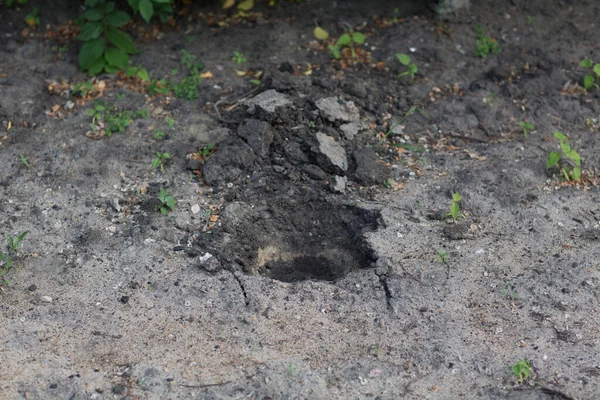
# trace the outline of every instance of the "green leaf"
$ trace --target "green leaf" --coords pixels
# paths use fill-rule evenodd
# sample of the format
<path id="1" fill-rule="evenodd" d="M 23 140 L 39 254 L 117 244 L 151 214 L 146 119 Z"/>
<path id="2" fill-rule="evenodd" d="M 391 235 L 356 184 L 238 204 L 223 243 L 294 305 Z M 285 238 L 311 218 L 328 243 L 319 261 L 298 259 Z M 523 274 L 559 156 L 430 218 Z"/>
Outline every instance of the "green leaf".
<path id="1" fill-rule="evenodd" d="M 343 33 L 338 39 L 336 43 L 336 47 L 340 48 L 346 46 L 350 45 L 352 41 L 351 36 L 347 33 Z"/>
<path id="2" fill-rule="evenodd" d="M 105 55 L 105 59 L 108 64 L 115 67 L 121 68 L 125 68 L 128 64 L 129 57 L 124 51 L 116 48 L 111 48 L 106 49 Z"/>
<path id="3" fill-rule="evenodd" d="M 111 13 L 115 8 L 115 3 L 113 2 L 107 2 L 104 9 L 105 14 Z"/>
<path id="4" fill-rule="evenodd" d="M 549 154 L 547 162 L 547 169 L 551 168 L 552 167 L 557 164 L 561 157 L 561 154 L 555 151 L 554 151 Z"/>
<path id="5" fill-rule="evenodd" d="M 137 51 L 136 47 L 133 41 L 129 35 L 125 33 L 115 29 L 111 29 L 107 31 L 106 36 L 110 43 L 129 54 L 135 54 Z"/>
<path id="6" fill-rule="evenodd" d="M 571 152 L 571 148 L 569 144 L 565 141 L 563 141 L 560 143 L 560 147 L 562 151 L 566 156 L 570 158 L 569 155 Z"/>
<path id="7" fill-rule="evenodd" d="M 165 198 L 167 195 L 166 191 L 161 187 L 159 191 L 159 194 L 158 199 L 162 202 L 164 203 L 165 202 Z"/>
<path id="8" fill-rule="evenodd" d="M 98 4 L 100 0 L 85 0 L 85 6 L 90 8 L 94 7 Z"/>
<path id="9" fill-rule="evenodd" d="M 581 176 L 581 170 L 579 167 L 575 167 L 571 172 L 572 176 L 574 180 L 579 181 Z"/>
<path id="10" fill-rule="evenodd" d="M 95 75 L 101 72 L 105 68 L 106 64 L 104 58 L 100 57 L 92 63 L 88 70 L 88 75 L 91 76 Z"/>
<path id="11" fill-rule="evenodd" d="M 79 63 L 80 67 L 84 70 L 88 70 L 93 64 L 97 63 L 98 59 L 103 55 L 105 48 L 105 43 L 103 39 L 99 38 L 86 42 L 81 48 L 79 54 Z"/>
<path id="12" fill-rule="evenodd" d="M 153 0 L 155 3 L 170 4 L 174 1 L 172 0 Z"/>
<path id="13" fill-rule="evenodd" d="M 595 64 L 593 68 L 594 73 L 600 78 L 600 64 Z"/>
<path id="14" fill-rule="evenodd" d="M 161 157 L 163 159 L 169 159 L 171 158 L 169 153 L 167 152 L 166 152 L 162 154 Z"/>
<path id="15" fill-rule="evenodd" d="M 410 57 L 408 55 L 401 53 L 397 54 L 396 55 L 397 58 L 401 64 L 406 66 L 410 65 L 411 61 Z"/>
<path id="16" fill-rule="evenodd" d="M 96 8 L 92 8 L 87 10 L 82 14 L 82 18 L 83 17 L 89 21 L 99 21 L 104 17 L 104 13 L 102 9 Z"/>
<path id="17" fill-rule="evenodd" d="M 564 142 L 568 140 L 568 138 L 564 135 L 558 131 L 555 131 L 553 135 L 557 139 L 561 142 Z"/>
<path id="18" fill-rule="evenodd" d="M 329 35 L 327 31 L 326 31 L 322 28 L 318 26 L 314 28 L 313 33 L 315 37 L 319 40 L 327 40 L 329 37 Z"/>
<path id="19" fill-rule="evenodd" d="M 108 14 L 105 19 L 105 23 L 113 27 L 120 27 L 128 23 L 131 19 L 129 15 L 126 12 L 118 10 L 115 10 Z"/>
<path id="20" fill-rule="evenodd" d="M 160 157 L 159 159 L 158 157 L 154 159 L 152 163 L 152 168 L 154 169 L 158 168 L 158 167 L 160 164 Z"/>
<path id="21" fill-rule="evenodd" d="M 409 71 L 414 75 L 417 71 L 418 73 L 418 67 L 414 64 L 410 64 L 409 67 Z"/>
<path id="22" fill-rule="evenodd" d="M 29 232 L 30 231 L 24 231 L 24 232 L 20 234 L 17 238 L 18 243 L 22 241 L 26 237 Z"/>
<path id="23" fill-rule="evenodd" d="M 78 39 L 84 41 L 89 41 L 98 38 L 101 34 L 103 30 L 103 25 L 98 22 L 87 22 L 82 28 L 80 34 L 78 35 Z"/>
<path id="24" fill-rule="evenodd" d="M 365 42 L 365 38 L 366 39 L 364 34 L 360 32 L 354 32 L 352 35 L 352 39 L 356 44 L 361 45 Z"/>
<path id="25" fill-rule="evenodd" d="M 593 63 L 594 62 L 590 59 L 588 58 L 583 60 L 578 64 L 582 67 L 587 68 L 588 68 L 592 67 Z"/>
<path id="26" fill-rule="evenodd" d="M 238 4 L 238 10 L 244 11 L 248 11 L 254 7 L 254 0 L 245 0 Z"/>
<path id="27" fill-rule="evenodd" d="M 137 75 L 142 80 L 147 82 L 150 81 L 149 77 L 148 72 L 147 70 L 142 68 L 138 70 Z"/>
<path id="28" fill-rule="evenodd" d="M 460 208 L 457 202 L 453 202 L 450 207 L 450 210 L 452 218 L 456 221 L 460 212 Z"/>
<path id="29" fill-rule="evenodd" d="M 460 194 L 456 192 L 453 195 L 453 202 L 458 202 L 462 200 L 462 198 Z"/>
<path id="30" fill-rule="evenodd" d="M 594 76 L 590 74 L 589 74 L 585 76 L 583 81 L 584 87 L 587 90 L 589 90 L 592 86 L 594 83 Z"/>
<path id="31" fill-rule="evenodd" d="M 137 14 L 139 10 L 139 6 L 140 0 L 128 0 L 128 2 L 130 6 L 134 12 L 134 14 Z"/>
<path id="32" fill-rule="evenodd" d="M 154 13 L 153 3 L 149 0 L 140 0 L 139 5 L 139 10 L 140 14 L 144 20 L 148 23 L 149 23 Z"/>

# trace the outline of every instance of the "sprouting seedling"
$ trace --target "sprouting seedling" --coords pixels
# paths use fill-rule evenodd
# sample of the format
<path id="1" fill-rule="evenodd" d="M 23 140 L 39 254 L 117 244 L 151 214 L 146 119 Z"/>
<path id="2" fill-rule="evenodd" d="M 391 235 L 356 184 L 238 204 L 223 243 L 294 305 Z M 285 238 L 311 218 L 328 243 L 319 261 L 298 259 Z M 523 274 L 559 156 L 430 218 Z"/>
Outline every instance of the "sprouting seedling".
<path id="1" fill-rule="evenodd" d="M 25 167 L 29 167 L 30 165 L 30 164 L 26 158 L 23 154 L 19 154 L 19 157 L 22 163 Z"/>
<path id="2" fill-rule="evenodd" d="M 498 44 L 497 40 L 487 35 L 486 34 L 482 27 L 478 25 L 474 28 L 475 34 L 477 38 L 476 45 L 474 55 L 481 58 L 486 59 L 489 54 L 496 54 L 500 53 L 501 49 L 499 44 Z"/>
<path id="3" fill-rule="evenodd" d="M 15 239 L 12 235 L 9 235 L 7 240 L 8 244 L 6 253 L 0 251 L 0 262 L 2 262 L 2 265 L 0 265 L 0 279 L 3 284 L 9 284 L 3 277 L 12 267 L 17 260 L 17 252 L 18 248 L 29 232 L 27 231 L 20 233 Z"/>
<path id="4" fill-rule="evenodd" d="M 396 54 L 396 56 L 400 63 L 408 68 L 408 70 L 401 73 L 396 76 L 399 78 L 403 76 L 410 76 L 410 81 L 411 83 L 414 79 L 415 75 L 418 71 L 418 67 L 413 62 L 412 64 L 411 59 L 408 55 L 401 53 Z"/>
<path id="5" fill-rule="evenodd" d="M 292 362 L 289 362 L 287 366 L 287 370 L 288 374 L 290 377 L 293 376 L 294 372 L 294 368 Z"/>
<path id="6" fill-rule="evenodd" d="M 343 34 L 339 37 L 334 45 L 329 45 L 328 47 L 332 56 L 336 59 L 341 59 L 341 51 L 346 47 L 350 49 L 352 54 L 352 58 L 356 58 L 356 54 L 355 50 L 354 45 L 361 45 L 365 43 L 366 38 L 364 34 L 360 32 L 352 32 L 352 31 Z"/>
<path id="7" fill-rule="evenodd" d="M 158 208 L 163 215 L 165 215 L 170 211 L 174 210 L 176 205 L 176 201 L 172 195 L 167 194 L 167 193 L 164 188 L 161 187 L 159 193 L 158 200 L 159 198 L 160 203 L 158 206 Z"/>
<path id="8" fill-rule="evenodd" d="M 573 180 L 575 181 L 579 181 L 581 176 L 581 158 L 577 151 L 576 151 L 569 145 L 567 137 L 559 132 L 554 132 L 554 137 L 559 140 L 561 152 L 553 151 L 549 154 L 547 161 L 547 170 L 558 164 L 562 175 L 567 181 Z M 571 161 L 567 162 L 559 163 L 563 157 Z"/>
<path id="9" fill-rule="evenodd" d="M 450 211 L 448 215 L 452 217 L 453 221 L 455 221 L 456 222 L 459 216 L 465 216 L 461 213 L 459 203 L 462 199 L 461 195 L 457 192 L 455 192 L 454 194 L 453 192 L 452 202 L 450 205 Z"/>
<path id="10" fill-rule="evenodd" d="M 167 117 L 166 122 L 167 120 L 167 124 L 171 129 L 173 128 L 175 124 L 175 120 L 171 117 Z"/>
<path id="11" fill-rule="evenodd" d="M 165 172 L 164 168 L 164 164 L 167 160 L 171 158 L 170 154 L 167 152 L 164 153 L 156 152 L 156 157 L 153 159 L 152 164 L 152 169 L 156 169 L 156 168 L 160 167 L 161 172 Z"/>
<path id="12" fill-rule="evenodd" d="M 201 153 L 202 158 L 205 159 L 210 155 L 212 151 L 215 147 L 215 143 L 210 143 L 202 148 Z"/>
<path id="13" fill-rule="evenodd" d="M 389 178 L 383 181 L 384 188 L 385 186 L 388 189 L 392 189 L 393 187 L 393 180 L 390 178 Z"/>
<path id="14" fill-rule="evenodd" d="M 244 63 L 248 61 L 247 60 L 243 53 L 238 51 L 234 51 L 233 54 L 232 61 L 239 65 Z"/>
<path id="15" fill-rule="evenodd" d="M 448 253 L 441 249 L 438 249 L 437 252 L 438 257 L 438 261 L 441 263 L 447 263 L 448 261 Z"/>
<path id="16" fill-rule="evenodd" d="M 534 130 L 535 128 L 535 127 L 532 123 L 524 121 L 520 121 L 519 124 L 519 125 L 523 130 L 524 135 L 527 140 L 528 138 L 528 134 L 530 130 Z"/>
<path id="17" fill-rule="evenodd" d="M 513 374 L 518 380 L 520 384 L 531 376 L 533 369 L 531 365 L 530 361 L 522 359 L 510 367 Z"/>
<path id="18" fill-rule="evenodd" d="M 406 121 L 415 111 L 419 111 L 420 114 L 426 118 L 429 118 L 429 115 L 421 108 L 417 106 L 411 106 L 409 109 L 399 121 L 390 127 L 384 135 L 373 147 L 377 146 L 386 140 L 390 134 L 394 131 L 394 129 Z"/>
<path id="19" fill-rule="evenodd" d="M 581 61 L 579 65 L 584 68 L 591 69 L 593 73 L 585 75 L 583 81 L 584 87 L 586 91 L 593 87 L 594 87 L 600 91 L 600 87 L 597 82 L 600 82 L 600 63 L 595 63 L 590 59 L 588 58 Z"/>

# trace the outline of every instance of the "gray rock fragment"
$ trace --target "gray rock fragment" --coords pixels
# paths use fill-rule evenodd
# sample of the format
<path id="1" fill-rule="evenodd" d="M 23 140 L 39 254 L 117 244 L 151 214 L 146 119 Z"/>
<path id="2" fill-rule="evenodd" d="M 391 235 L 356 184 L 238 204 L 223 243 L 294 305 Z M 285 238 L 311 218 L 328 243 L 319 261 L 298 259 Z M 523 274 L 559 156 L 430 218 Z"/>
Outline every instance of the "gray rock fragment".
<path id="1" fill-rule="evenodd" d="M 248 107 L 248 112 L 253 115 L 256 111 L 257 107 L 268 113 L 274 113 L 278 107 L 281 107 L 293 104 L 286 96 L 272 89 L 261 93 L 251 99 L 250 99 L 243 103 Z"/>
<path id="2" fill-rule="evenodd" d="M 208 144 L 213 143 L 217 144 L 222 142 L 229 137 L 231 133 L 229 129 L 225 128 L 207 129 L 206 125 L 202 123 L 196 123 L 189 126 L 188 131 L 188 135 L 194 138 L 199 142 L 203 144 Z"/>
<path id="3" fill-rule="evenodd" d="M 344 193 L 346 188 L 347 182 L 347 178 L 343 176 L 336 176 L 338 175 L 334 176 L 329 186 L 332 192 L 337 193 Z"/>
<path id="4" fill-rule="evenodd" d="M 254 119 L 248 119 L 238 126 L 238 135 L 243 138 L 259 157 L 263 157 L 267 155 L 269 151 L 269 148 L 273 140 L 273 132 L 270 124 L 266 122 Z"/>
<path id="5" fill-rule="evenodd" d="M 39 298 L 41 302 L 48 303 L 52 303 L 53 300 L 52 297 L 48 296 L 40 296 Z"/>
<path id="6" fill-rule="evenodd" d="M 358 121 L 360 117 L 360 114 L 358 109 L 352 101 L 345 101 L 335 97 L 330 97 L 317 100 L 315 104 L 324 118 L 331 122 L 347 122 Z"/>
<path id="7" fill-rule="evenodd" d="M 217 271 L 220 267 L 220 262 L 211 254 L 207 252 L 203 255 L 197 258 L 196 263 L 197 261 L 197 266 L 207 271 L 208 272 L 213 272 Z"/>
<path id="8" fill-rule="evenodd" d="M 310 178 L 318 180 L 325 180 L 327 177 L 327 173 L 317 166 L 311 164 L 307 164 L 302 167 L 302 171 L 307 174 Z"/>
<path id="9" fill-rule="evenodd" d="M 109 202 L 109 204 L 115 211 L 119 212 L 121 211 L 121 207 L 119 203 L 119 199 L 117 198 L 111 198 Z"/>
<path id="10" fill-rule="evenodd" d="M 362 121 L 354 121 L 340 126 L 340 129 L 345 139 L 349 140 L 353 140 L 356 135 L 362 131 L 368 128 L 368 124 Z"/>
<path id="11" fill-rule="evenodd" d="M 312 147 L 311 149 L 315 154 L 318 165 L 324 170 L 334 174 L 342 175 L 348 170 L 348 164 L 345 150 L 332 138 L 320 132 L 316 133 L 317 145 Z"/>

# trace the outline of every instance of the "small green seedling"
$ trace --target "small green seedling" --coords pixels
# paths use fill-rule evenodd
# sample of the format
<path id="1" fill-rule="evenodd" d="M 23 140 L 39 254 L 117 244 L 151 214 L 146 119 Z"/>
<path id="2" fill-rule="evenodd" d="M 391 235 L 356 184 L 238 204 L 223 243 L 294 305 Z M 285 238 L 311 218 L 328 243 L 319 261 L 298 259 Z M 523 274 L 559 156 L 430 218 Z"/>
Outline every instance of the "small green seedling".
<path id="1" fill-rule="evenodd" d="M 390 178 L 389 178 L 383 181 L 384 188 L 385 186 L 388 189 L 392 189 L 393 185 L 393 180 Z"/>
<path id="2" fill-rule="evenodd" d="M 581 158 L 577 151 L 571 148 L 568 142 L 568 138 L 560 132 L 554 132 L 554 137 L 559 140 L 562 153 L 554 151 L 549 154 L 547 162 L 547 169 L 559 164 L 560 171 L 565 180 L 570 181 L 570 180 L 579 181 L 581 176 Z M 559 163 L 563 158 L 566 158 L 565 162 Z"/>
<path id="3" fill-rule="evenodd" d="M 8 244 L 6 253 L 0 251 L 0 262 L 2 262 L 2 265 L 0 265 L 0 279 L 3 284 L 8 284 L 8 281 L 4 279 L 4 275 L 11 269 L 18 260 L 17 253 L 18 248 L 27 235 L 29 231 L 26 231 L 18 235 L 15 239 L 12 235 L 9 235 L 7 240 Z"/>
<path id="4" fill-rule="evenodd" d="M 158 200 L 159 198 L 160 203 L 158 206 L 158 208 L 163 215 L 165 215 L 170 211 L 174 210 L 176 205 L 176 201 L 173 196 L 169 195 L 161 186 L 159 193 Z"/>
<path id="5" fill-rule="evenodd" d="M 170 154 L 166 152 L 164 153 L 156 152 L 156 157 L 153 159 L 152 164 L 152 169 L 156 169 L 160 167 L 161 172 L 163 173 L 165 172 L 164 168 L 164 164 L 167 160 L 171 158 Z"/>
<path id="6" fill-rule="evenodd" d="M 24 155 L 23 154 L 19 154 L 20 159 L 22 163 L 25 167 L 29 167 L 30 165 L 28 161 Z"/>
<path id="7" fill-rule="evenodd" d="M 341 56 L 341 52 L 345 47 L 350 48 L 352 54 L 352 58 L 356 58 L 355 45 L 360 45 L 364 44 L 366 38 L 364 34 L 360 32 L 348 32 L 343 34 L 339 37 L 334 45 L 329 45 L 328 47 L 333 58 L 340 60 Z"/>
<path id="8" fill-rule="evenodd" d="M 167 126 L 168 124 L 169 128 L 173 129 L 175 124 L 175 120 L 171 117 L 167 117 L 166 122 L 167 120 Z"/>
<path id="9" fill-rule="evenodd" d="M 410 76 L 410 81 L 411 83 L 414 79 L 415 75 L 418 71 L 418 67 L 413 62 L 412 64 L 411 59 L 408 55 L 401 53 L 396 54 L 396 56 L 400 63 L 408 68 L 408 70 L 401 73 L 397 75 L 397 79 L 403 76 Z"/>
<path id="10" fill-rule="evenodd" d="M 522 359 L 510 367 L 513 374 L 518 380 L 519 384 L 523 383 L 523 381 L 528 379 L 531 375 L 533 371 L 530 361 Z"/>
<path id="11" fill-rule="evenodd" d="M 594 87 L 600 91 L 600 87 L 597 82 L 600 82 L 600 63 L 594 63 L 591 59 L 587 58 L 580 62 L 580 66 L 584 68 L 591 69 L 593 73 L 585 75 L 583 82 L 586 91 Z"/>
<path id="12" fill-rule="evenodd" d="M 287 370 L 288 374 L 290 377 L 293 376 L 294 372 L 294 370 L 292 362 L 289 362 L 287 366 Z"/>
<path id="13" fill-rule="evenodd" d="M 451 216 L 454 222 L 455 221 L 456 222 L 459 216 L 463 216 L 464 218 L 464 214 L 461 213 L 459 203 L 462 199 L 461 195 L 459 193 L 455 192 L 453 195 L 452 202 L 450 205 L 450 211 L 447 216 Z"/>
<path id="14" fill-rule="evenodd" d="M 153 137 L 158 140 L 161 140 L 165 138 L 166 134 L 163 130 L 157 129 L 155 129 L 153 133 Z"/>
<path id="15" fill-rule="evenodd" d="M 209 157 L 215 147 L 215 143 L 210 143 L 202 148 L 201 153 L 202 158 L 205 159 Z"/>
<path id="16" fill-rule="evenodd" d="M 533 16 L 527 16 L 527 24 L 530 26 L 532 26 L 535 20 L 535 17 Z"/>
<path id="17" fill-rule="evenodd" d="M 524 121 L 520 121 L 519 124 L 519 125 L 523 130 L 524 135 L 527 140 L 528 138 L 528 134 L 530 130 L 534 130 L 535 128 L 535 127 L 532 123 Z"/>
<path id="18" fill-rule="evenodd" d="M 109 138 L 114 132 L 123 133 L 127 127 L 131 124 L 134 119 L 147 118 L 149 113 L 144 108 L 134 112 L 129 110 L 119 111 L 115 106 L 110 106 L 105 102 L 100 102 L 96 101 L 93 106 L 93 108 L 88 109 L 87 112 L 92 119 L 91 127 L 93 132 L 96 132 L 103 128 L 105 133 Z"/>
<path id="19" fill-rule="evenodd" d="M 476 57 L 480 57 L 486 59 L 489 54 L 496 54 L 500 53 L 501 49 L 497 41 L 493 38 L 485 34 L 485 32 L 482 27 L 478 25 L 474 28 L 475 34 L 477 38 L 476 44 L 476 48 L 474 54 Z"/>
<path id="20" fill-rule="evenodd" d="M 40 20 L 39 19 L 39 15 L 40 9 L 39 7 L 35 7 L 25 18 L 24 20 L 27 25 L 31 28 L 37 28 L 39 25 Z"/>
<path id="21" fill-rule="evenodd" d="M 438 261 L 443 264 L 448 262 L 448 257 L 449 257 L 448 253 L 442 250 L 443 249 L 439 249 L 437 250 L 438 256 Z"/>
<path id="22" fill-rule="evenodd" d="M 518 299 L 519 298 L 518 294 L 511 286 L 507 285 L 506 289 L 504 289 L 499 293 L 504 296 L 508 299 L 512 301 L 514 301 Z"/>
<path id="23" fill-rule="evenodd" d="M 89 81 L 84 81 L 86 82 L 80 82 L 76 84 L 73 88 L 73 96 L 81 97 L 82 98 L 86 97 L 94 92 L 95 89 L 93 84 Z"/>
<path id="24" fill-rule="evenodd" d="M 244 63 L 248 61 L 247 60 L 243 53 L 238 51 L 234 51 L 233 54 L 232 61 L 239 65 Z"/>

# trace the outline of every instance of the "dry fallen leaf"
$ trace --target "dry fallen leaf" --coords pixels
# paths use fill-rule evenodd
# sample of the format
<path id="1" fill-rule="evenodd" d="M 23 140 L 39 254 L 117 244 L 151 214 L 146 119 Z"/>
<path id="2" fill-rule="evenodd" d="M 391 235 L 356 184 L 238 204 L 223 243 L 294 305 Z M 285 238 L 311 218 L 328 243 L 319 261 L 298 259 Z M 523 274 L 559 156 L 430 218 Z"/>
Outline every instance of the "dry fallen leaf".
<path id="1" fill-rule="evenodd" d="M 329 33 L 319 26 L 317 26 L 316 28 L 315 26 L 313 33 L 315 37 L 319 40 L 327 40 L 329 37 Z"/>
<path id="2" fill-rule="evenodd" d="M 235 0 L 225 0 L 222 7 L 224 8 L 222 9 L 227 9 L 233 7 L 231 6 L 235 5 Z"/>
<path id="3" fill-rule="evenodd" d="M 200 77 L 204 79 L 209 79 L 213 78 L 213 76 L 212 72 L 208 71 L 207 71 L 200 74 Z"/>
<path id="4" fill-rule="evenodd" d="M 235 70 L 237 75 L 240 76 L 245 76 L 247 72 L 246 71 L 236 70 Z"/>

